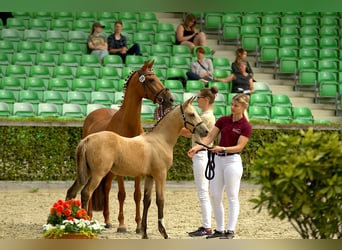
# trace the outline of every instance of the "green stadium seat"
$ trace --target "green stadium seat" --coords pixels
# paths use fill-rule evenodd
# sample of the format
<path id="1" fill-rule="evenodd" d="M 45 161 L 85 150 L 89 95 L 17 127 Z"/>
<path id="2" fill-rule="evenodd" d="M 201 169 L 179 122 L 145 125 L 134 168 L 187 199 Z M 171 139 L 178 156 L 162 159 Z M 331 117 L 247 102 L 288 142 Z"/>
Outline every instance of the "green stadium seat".
<path id="1" fill-rule="evenodd" d="M 138 15 L 138 17 L 137 21 L 140 22 L 151 23 L 158 24 L 158 22 L 159 22 L 157 17 L 155 13 L 153 12 L 140 12 Z"/>
<path id="2" fill-rule="evenodd" d="M 213 67 L 217 69 L 221 69 L 230 70 L 231 66 L 229 59 L 225 57 L 213 57 Z"/>
<path id="3" fill-rule="evenodd" d="M 240 39 L 241 47 L 242 47 L 247 51 L 249 55 L 256 55 L 258 50 L 259 41 L 260 37 L 256 35 L 242 35 Z"/>
<path id="4" fill-rule="evenodd" d="M 96 91 L 95 91 L 91 93 L 90 103 L 91 102 L 93 104 L 100 104 L 105 106 L 108 107 L 112 104 L 114 103 L 114 94 L 108 92 Z"/>
<path id="5" fill-rule="evenodd" d="M 110 79 L 117 80 L 121 78 L 120 73 L 118 69 L 114 67 L 105 66 L 100 68 L 98 77 L 104 79 Z"/>
<path id="6" fill-rule="evenodd" d="M 52 77 L 56 78 L 73 79 L 74 77 L 74 71 L 73 73 L 72 67 L 64 65 L 58 65 L 60 66 L 55 66 L 53 69 Z"/>
<path id="7" fill-rule="evenodd" d="M 124 65 L 120 56 L 118 55 L 106 55 L 103 60 L 103 65 L 106 66 L 116 67 L 120 68 L 124 67 Z"/>
<path id="8" fill-rule="evenodd" d="M 337 103 L 338 101 L 339 91 L 338 93 L 339 85 L 337 81 L 335 82 L 324 82 L 320 83 L 318 87 L 315 92 L 314 102 L 317 103 L 323 103 L 321 102 L 328 103 Z"/>
<path id="9" fill-rule="evenodd" d="M 187 57 L 191 58 L 192 56 L 191 52 L 189 47 L 185 45 L 176 45 L 172 46 L 172 56 L 178 56 Z"/>
<path id="10" fill-rule="evenodd" d="M 304 37 L 300 37 L 300 41 L 299 42 L 300 48 L 319 48 L 319 41 L 317 37 L 311 36 L 306 36 Z"/>
<path id="11" fill-rule="evenodd" d="M 82 109 L 81 105 L 74 103 L 64 103 L 62 106 L 62 116 L 72 118 L 83 118 L 85 117 L 85 113 Z"/>
<path id="12" fill-rule="evenodd" d="M 215 105 L 220 105 L 224 106 L 227 105 L 227 101 L 229 100 L 227 100 L 228 96 L 226 94 L 222 93 L 217 93 L 215 99 Z"/>
<path id="13" fill-rule="evenodd" d="M 338 37 L 339 35 L 339 33 L 338 26 L 321 26 L 319 30 L 319 33 L 320 37 Z"/>
<path id="14" fill-rule="evenodd" d="M 147 44 L 149 45 L 154 43 L 154 35 L 152 34 L 148 34 L 144 32 L 137 32 L 133 33 L 133 42 L 136 43 L 143 44 Z"/>
<path id="15" fill-rule="evenodd" d="M 258 82 L 254 82 L 254 93 L 266 94 L 271 95 L 272 93 L 272 91 L 268 83 L 266 82 L 256 81 Z"/>
<path id="16" fill-rule="evenodd" d="M 169 67 L 178 68 L 180 68 L 188 70 L 190 69 L 190 65 L 191 63 L 190 58 L 185 57 L 171 56 L 169 62 Z"/>
<path id="17" fill-rule="evenodd" d="M 14 77 L 8 76 L 6 76 L 2 78 L 0 82 L 0 89 L 9 90 L 21 90 L 23 87 L 23 85 L 21 81 L 22 79 Z"/>
<path id="18" fill-rule="evenodd" d="M 79 19 L 81 20 L 74 20 L 72 23 L 72 30 L 79 31 L 88 32 L 90 33 L 92 26 L 92 22 L 91 22 L 87 20 Z"/>
<path id="19" fill-rule="evenodd" d="M 271 117 L 270 122 L 281 123 L 290 123 L 292 119 L 292 109 L 291 107 L 279 106 L 272 106 L 271 109 Z"/>
<path id="20" fill-rule="evenodd" d="M 73 79 L 71 89 L 73 91 L 75 91 L 90 92 L 94 90 L 92 83 L 90 79 L 86 79 L 78 78 L 77 79 Z"/>
<path id="21" fill-rule="evenodd" d="M 95 91 L 110 92 L 114 93 L 116 91 L 120 91 L 116 85 L 117 83 L 118 85 L 118 80 L 106 79 L 97 79 L 95 83 Z"/>
<path id="22" fill-rule="evenodd" d="M 0 102 L 4 102 L 12 105 L 12 104 L 18 100 L 18 98 L 19 92 L 17 91 L 2 89 L 0 89 Z"/>
<path id="23" fill-rule="evenodd" d="M 209 89 L 211 87 L 216 87 L 218 89 L 219 93 L 230 93 L 231 91 L 231 84 L 226 82 L 222 82 L 210 81 L 208 84 Z"/>
<path id="24" fill-rule="evenodd" d="M 165 33 L 155 33 L 154 36 L 154 44 L 164 45 L 172 46 L 176 41 L 175 34 Z"/>
<path id="25" fill-rule="evenodd" d="M 10 55 L 9 55 L 5 53 L 1 53 L 0 51 L 0 65 L 8 65 L 12 63 L 12 61 Z"/>
<path id="26" fill-rule="evenodd" d="M 338 38 L 333 36 L 334 37 L 321 37 L 319 41 L 319 45 L 320 49 L 327 48 L 336 49 L 340 49 L 339 45 L 339 41 Z"/>
<path id="27" fill-rule="evenodd" d="M 261 25 L 264 26 L 280 26 L 280 20 L 281 20 L 279 15 L 271 14 L 264 14 L 263 16 L 262 14 L 261 21 Z"/>
<path id="28" fill-rule="evenodd" d="M 318 70 L 323 71 L 336 71 L 336 73 L 339 69 L 339 61 L 335 59 L 336 60 L 328 59 L 323 59 L 318 61 Z"/>
<path id="29" fill-rule="evenodd" d="M 302 16 L 300 20 L 300 24 L 302 27 L 305 26 L 316 26 L 316 27 L 320 25 L 318 16 Z"/>
<path id="30" fill-rule="evenodd" d="M 61 54 L 63 53 L 63 49 L 62 44 L 55 42 L 42 42 L 40 46 L 40 52 L 42 53 L 57 54 L 55 55 Z"/>
<path id="31" fill-rule="evenodd" d="M 159 44 L 152 44 L 151 49 L 151 55 L 156 56 L 161 56 L 170 57 L 172 55 L 171 46 L 167 46 Z"/>
<path id="32" fill-rule="evenodd" d="M 61 91 L 47 90 L 43 92 L 43 102 L 46 103 L 51 103 L 62 104 L 66 102 L 66 92 Z"/>
<path id="33" fill-rule="evenodd" d="M 96 68 L 87 66 L 80 66 L 76 68 L 76 72 L 75 74 L 76 78 L 81 78 L 92 79 L 96 80 L 98 77 L 97 71 Z M 102 67 L 101 69 L 100 67 L 99 76 L 101 78 L 105 78 L 101 75 L 100 75 L 103 70 L 103 68 L 109 68 L 107 67 Z M 109 76 L 108 77 L 112 76 L 108 73 Z"/>
<path id="34" fill-rule="evenodd" d="M 52 20 L 54 18 L 54 14 L 53 12 L 45 11 L 37 11 L 32 13 L 34 14 L 30 17 L 39 18 L 37 19 Z"/>
<path id="35" fill-rule="evenodd" d="M 132 41 L 132 39 L 129 39 L 129 38 L 128 34 L 132 34 L 136 32 L 136 23 L 126 21 L 122 20 L 124 30 L 123 34 L 126 36 L 128 41 Z M 133 38 L 133 37 L 134 36 L 130 37 Z"/>
<path id="36" fill-rule="evenodd" d="M 69 30 L 68 35 L 68 40 L 66 41 L 71 42 L 85 44 L 88 38 L 88 33 L 84 32 L 85 31 L 75 30 Z"/>
<path id="37" fill-rule="evenodd" d="M 319 33 L 319 27 L 317 26 L 302 26 L 299 30 L 300 36 L 303 37 L 318 37 Z"/>
<path id="38" fill-rule="evenodd" d="M 257 55 L 256 60 L 256 67 L 273 67 L 276 65 L 278 56 L 278 52 L 279 48 L 277 47 L 266 46 L 260 48 L 260 55 Z"/>
<path id="39" fill-rule="evenodd" d="M 19 93 L 19 102 L 35 103 L 40 103 L 42 100 L 42 91 L 41 93 L 37 91 L 31 90 L 21 90 Z"/>
<path id="40" fill-rule="evenodd" d="M 279 47 L 284 47 L 298 49 L 299 47 L 299 41 L 297 37 L 288 37 L 284 36 L 286 37 L 280 37 L 279 40 Z"/>
<path id="41" fill-rule="evenodd" d="M 58 108 L 56 104 L 52 103 L 39 103 L 38 106 L 38 116 L 43 117 L 59 117 L 60 115 L 59 111 L 58 113 Z"/>
<path id="42" fill-rule="evenodd" d="M 17 11 L 13 11 L 12 13 L 13 17 L 17 18 L 21 18 L 25 20 L 30 19 L 31 17 L 31 12 Z"/>
<path id="43" fill-rule="evenodd" d="M 295 37 L 299 38 L 299 29 L 297 25 L 282 25 L 280 28 L 280 36 L 283 37 Z"/>
<path id="44" fill-rule="evenodd" d="M 148 22 L 138 22 L 136 26 L 136 32 L 148 33 L 149 34 L 155 34 L 156 32 L 156 24 L 155 24 Z"/>
<path id="45" fill-rule="evenodd" d="M 1 39 L 4 40 L 14 42 L 18 42 L 22 40 L 23 38 L 23 31 L 20 31 L 16 29 L 6 28 L 1 30 Z"/>
<path id="46" fill-rule="evenodd" d="M 123 102 L 124 98 L 124 92 L 118 91 L 114 93 L 114 104 L 121 104 Z"/>
<path id="47" fill-rule="evenodd" d="M 231 74 L 230 70 L 226 70 L 217 68 L 214 68 L 213 73 L 213 77 L 220 78 L 224 78 L 230 75 Z"/>
<path id="48" fill-rule="evenodd" d="M 280 106 L 285 107 L 292 108 L 292 103 L 289 96 L 285 94 L 273 94 L 272 97 L 272 107 L 276 106 Z"/>
<path id="49" fill-rule="evenodd" d="M 9 104 L 8 104 L 4 102 L 0 102 L 0 117 L 7 117 L 11 115 L 12 113 L 11 109 L 10 108 Z"/>
<path id="50" fill-rule="evenodd" d="M 49 66 L 39 65 L 34 65 L 30 66 L 29 76 L 32 77 L 36 77 L 48 79 L 50 78 L 52 74 L 51 70 L 52 70 Z"/>
<path id="51" fill-rule="evenodd" d="M 68 11 L 56 11 L 54 14 L 54 19 L 65 20 L 73 21 L 75 17 L 74 14 L 74 12 Z"/>
<path id="52" fill-rule="evenodd" d="M 181 81 L 179 80 L 165 80 L 164 82 L 164 86 L 169 89 L 172 93 L 183 93 L 184 91 L 184 89 Z"/>
<path id="53" fill-rule="evenodd" d="M 241 23 L 244 27 L 244 25 L 249 25 L 260 26 L 261 24 L 261 19 L 259 15 L 243 15 L 241 18 Z"/>
<path id="54" fill-rule="evenodd" d="M 98 20 L 107 21 L 113 23 L 117 20 L 118 20 L 118 14 L 117 12 L 101 11 L 97 13 Z"/>
<path id="55" fill-rule="evenodd" d="M 17 52 L 27 53 L 31 54 L 35 54 L 39 53 L 39 44 L 31 41 L 19 41 L 17 45 Z"/>
<path id="56" fill-rule="evenodd" d="M 223 14 L 219 12 L 205 12 L 204 16 L 204 20 L 203 31 L 208 34 L 218 34 L 219 29 L 221 28 L 222 22 L 222 18 Z"/>
<path id="57" fill-rule="evenodd" d="M 263 36 L 259 38 L 259 44 L 258 51 L 260 54 L 261 48 L 266 47 L 278 47 L 279 45 L 279 39 L 273 36 Z"/>
<path id="58" fill-rule="evenodd" d="M 9 29 L 14 29 L 23 31 L 28 28 L 28 24 L 27 20 L 26 20 L 22 18 L 13 17 L 11 18 L 7 18 L 7 22 L 6 27 Z"/>
<path id="59" fill-rule="evenodd" d="M 147 104 L 142 104 L 141 113 L 141 119 L 144 120 L 154 120 L 154 116 L 155 106 Z"/>
<path id="60" fill-rule="evenodd" d="M 35 64 L 39 65 L 52 66 L 56 66 L 57 64 L 57 59 L 55 55 L 46 53 L 37 53 L 35 59 Z"/>
<path id="61" fill-rule="evenodd" d="M 141 68 L 144 64 L 145 60 L 145 58 L 141 56 L 131 55 L 127 55 L 126 58 L 126 66 L 136 70 Z"/>
<path id="62" fill-rule="evenodd" d="M 279 27 L 275 25 L 267 25 L 265 26 L 261 26 L 260 31 L 260 36 L 270 36 L 279 37 L 280 33 Z"/>
<path id="63" fill-rule="evenodd" d="M 319 58 L 319 50 L 316 48 L 300 48 L 299 51 L 299 59 L 303 59 L 305 60 L 309 59 L 314 60 L 318 60 Z"/>
<path id="64" fill-rule="evenodd" d="M 62 31 L 58 30 L 47 30 L 46 33 L 46 41 L 50 42 L 54 42 L 61 43 L 67 42 L 68 38 L 68 34 Z M 84 41 L 86 41 L 85 39 Z"/>
<path id="65" fill-rule="evenodd" d="M 102 66 L 99 59 L 96 55 L 87 54 L 83 54 L 80 59 L 82 67 L 83 66 L 85 66 L 99 68 Z"/>
<path id="66" fill-rule="evenodd" d="M 276 68 L 275 71 L 275 79 L 284 78 L 294 78 L 296 77 L 296 73 L 298 60 L 297 58 L 290 58 L 284 57 L 286 58 L 280 58 Z"/>
<path id="67" fill-rule="evenodd" d="M 72 26 L 72 22 L 67 20 L 61 19 L 52 19 L 50 25 L 50 29 L 53 30 L 58 30 L 63 32 L 67 32 L 67 31 L 71 30 Z"/>
<path id="68" fill-rule="evenodd" d="M 234 45 L 238 45 L 239 41 L 240 33 L 240 25 L 223 23 L 222 29 L 221 33 L 223 34 L 220 36 L 219 35 L 218 44 L 223 44 L 223 45 L 227 44 L 227 45 L 231 44 Z"/>
<path id="69" fill-rule="evenodd" d="M 13 106 L 13 114 L 14 116 L 23 117 L 29 117 L 36 116 L 36 113 L 34 109 L 34 105 L 31 103 L 25 103 L 15 102 Z"/>
<path id="70" fill-rule="evenodd" d="M 14 53 L 12 57 L 12 63 L 18 65 L 25 65 L 29 66 L 34 64 L 34 59 L 30 54 L 26 53 L 16 52 L 18 53 Z"/>
<path id="71" fill-rule="evenodd" d="M 10 54 L 15 52 L 16 50 L 16 48 L 12 42 L 4 40 L 0 40 L 0 51 L 1 53 L 5 53 Z"/>
<path id="72" fill-rule="evenodd" d="M 63 46 L 63 53 L 68 54 L 82 55 L 87 53 L 88 47 L 87 49 L 87 44 L 74 43 L 70 42 L 65 42 Z"/>
<path id="73" fill-rule="evenodd" d="M 186 82 L 186 86 L 185 90 L 188 92 L 197 92 L 205 87 L 204 83 L 202 81 L 196 80 L 187 80 Z"/>
<path id="74" fill-rule="evenodd" d="M 166 79 L 170 79 L 181 78 L 185 79 L 187 78 L 186 75 L 186 71 L 188 71 L 182 68 L 167 68 L 166 71 Z"/>
<path id="75" fill-rule="evenodd" d="M 27 76 L 27 72 L 26 71 L 25 66 L 21 65 L 7 65 L 6 68 L 5 76 L 10 76 L 20 78 L 25 78 Z"/>
<path id="76" fill-rule="evenodd" d="M 250 98 L 250 105 L 253 106 L 258 106 L 271 107 L 272 105 L 272 96 L 267 94 L 259 93 L 253 93 Z"/>
<path id="77" fill-rule="evenodd" d="M 30 18 L 28 24 L 28 29 L 33 30 L 46 31 L 50 29 L 50 21 L 44 19 L 38 18 Z"/>
<path id="78" fill-rule="evenodd" d="M 27 29 L 29 30 L 25 30 L 23 34 L 23 40 L 28 41 L 40 43 L 44 41 L 45 41 L 45 32 L 43 31 L 31 29 Z"/>
<path id="79" fill-rule="evenodd" d="M 163 56 L 153 55 L 148 58 L 150 60 L 154 60 L 154 68 L 162 68 L 166 69 L 168 66 L 169 68 L 170 58 L 166 56 Z"/>
<path id="80" fill-rule="evenodd" d="M 319 19 L 320 24 L 321 28 L 323 26 L 327 26 L 338 27 L 339 25 L 339 20 L 337 16 L 335 15 L 333 16 L 321 16 Z"/>
<path id="81" fill-rule="evenodd" d="M 101 104 L 96 104 L 90 103 L 92 104 L 87 104 L 86 113 L 86 115 L 89 115 L 91 112 L 101 108 L 105 108 L 107 107 Z"/>
<path id="82" fill-rule="evenodd" d="M 67 103 L 87 104 L 90 100 L 90 93 L 88 96 L 85 92 L 77 91 L 68 91 L 67 94 Z"/>
<path id="83" fill-rule="evenodd" d="M 157 33 L 170 34 L 174 35 L 175 37 L 175 29 L 173 24 L 169 23 L 167 23 L 159 22 L 157 25 Z"/>
<path id="84" fill-rule="evenodd" d="M 294 107 L 293 110 L 293 122 L 296 123 L 296 122 L 299 123 L 302 121 L 304 122 L 307 121 L 308 123 L 312 123 L 314 119 L 310 108 L 306 107 Z"/>
<path id="85" fill-rule="evenodd" d="M 140 19 L 139 18 L 136 12 L 132 12 L 122 11 L 123 12 L 119 12 L 119 20 L 126 21 L 124 22 L 129 22 L 138 23 L 136 22 Z"/>
<path id="86" fill-rule="evenodd" d="M 298 63 L 298 74 L 295 79 L 295 83 L 294 88 L 295 91 L 302 89 L 313 90 L 315 89 L 316 82 L 318 78 L 318 75 L 317 62 L 308 59 L 306 60 L 299 60 Z"/>
<path id="87" fill-rule="evenodd" d="M 82 20 L 90 21 L 91 22 L 95 22 L 93 21 L 97 20 L 97 12 L 91 11 L 81 11 L 79 12 L 75 12 L 75 19 Z"/>
<path id="88" fill-rule="evenodd" d="M 270 119 L 270 109 L 269 107 L 259 106 L 249 106 L 248 111 L 248 115 L 250 120 L 257 121 L 261 121 L 268 122 Z"/>
<path id="89" fill-rule="evenodd" d="M 125 80 L 126 79 L 132 74 L 133 71 L 134 73 L 134 69 L 130 67 L 126 66 L 122 68 L 121 75 L 121 79 Z M 118 70 L 118 73 L 117 73 L 120 80 L 120 73 Z M 157 69 L 154 69 L 155 74 L 156 72 L 155 70 Z"/>
<path id="90" fill-rule="evenodd" d="M 29 77 L 25 79 L 24 85 L 24 89 L 27 90 L 42 91 L 46 90 L 46 85 L 44 81 L 44 79 L 35 77 Z"/>
<path id="91" fill-rule="evenodd" d="M 213 111 L 215 118 L 216 119 L 217 119 L 221 117 L 226 115 L 226 106 L 220 105 L 214 105 L 213 107 Z"/>

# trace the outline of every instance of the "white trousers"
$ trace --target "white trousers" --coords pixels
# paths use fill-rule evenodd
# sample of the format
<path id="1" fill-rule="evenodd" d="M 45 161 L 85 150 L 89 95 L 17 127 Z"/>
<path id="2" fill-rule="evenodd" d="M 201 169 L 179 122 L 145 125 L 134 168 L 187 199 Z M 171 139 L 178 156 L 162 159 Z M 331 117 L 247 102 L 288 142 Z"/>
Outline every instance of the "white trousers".
<path id="1" fill-rule="evenodd" d="M 205 175 L 205 171 L 208 159 L 207 155 L 207 151 L 201 151 L 197 153 L 196 153 L 192 159 L 193 163 L 193 169 L 194 179 L 197 191 L 198 198 L 200 202 L 202 215 L 202 227 L 207 228 L 211 228 L 211 216 L 212 210 L 210 201 L 209 190 L 209 180 L 206 179 Z"/>
<path id="2" fill-rule="evenodd" d="M 225 230 L 225 218 L 223 202 L 222 201 L 224 189 L 226 189 L 226 193 L 228 200 L 229 206 L 228 221 L 227 230 L 235 230 L 238 219 L 240 207 L 238 194 L 239 195 L 240 184 L 243 171 L 242 163 L 240 155 L 236 154 L 229 156 L 215 156 L 215 174 L 214 178 L 210 182 L 210 193 L 215 217 L 216 225 L 216 230 L 221 231 Z"/>

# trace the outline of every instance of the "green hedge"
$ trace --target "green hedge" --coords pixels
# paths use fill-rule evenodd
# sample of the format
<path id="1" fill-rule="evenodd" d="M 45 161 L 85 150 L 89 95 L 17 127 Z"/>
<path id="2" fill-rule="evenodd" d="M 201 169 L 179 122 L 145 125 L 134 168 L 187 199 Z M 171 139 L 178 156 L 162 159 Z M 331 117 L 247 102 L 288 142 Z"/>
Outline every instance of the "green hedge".
<path id="1" fill-rule="evenodd" d="M 45 127 L 31 126 L 0 126 L 1 153 L 0 164 L 0 180 L 20 180 L 24 181 L 37 180 L 74 180 L 76 169 L 75 162 L 75 149 L 81 137 L 81 127 L 59 127 L 49 126 Z M 247 179 L 250 175 L 251 162 L 255 159 L 255 153 L 264 142 L 268 142 L 272 143 L 278 135 L 283 133 L 290 134 L 298 134 L 298 130 L 258 129 L 254 129 L 252 137 L 242 155 L 244 166 L 244 178 Z M 180 136 L 174 150 L 174 163 L 168 174 L 168 180 L 192 180 L 192 164 L 191 160 L 186 153 L 191 146 L 191 140 Z"/>

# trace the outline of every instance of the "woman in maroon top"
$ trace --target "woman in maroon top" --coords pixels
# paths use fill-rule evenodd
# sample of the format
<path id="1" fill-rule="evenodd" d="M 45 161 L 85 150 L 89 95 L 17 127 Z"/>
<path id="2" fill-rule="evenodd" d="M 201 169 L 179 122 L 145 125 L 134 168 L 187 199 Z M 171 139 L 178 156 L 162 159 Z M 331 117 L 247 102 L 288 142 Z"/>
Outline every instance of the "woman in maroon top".
<path id="1" fill-rule="evenodd" d="M 243 169 L 242 162 L 240 154 L 248 142 L 252 132 L 252 127 L 248 120 L 246 110 L 248 106 L 249 98 L 246 94 L 238 94 L 233 97 L 231 108 L 231 115 L 222 117 L 218 119 L 208 136 L 202 139 L 202 143 L 208 145 L 211 143 L 220 135 L 219 145 L 209 149 L 215 154 L 215 176 L 210 182 L 210 192 L 216 223 L 216 231 L 211 235 L 207 236 L 208 239 L 219 237 L 225 239 L 230 239 L 234 238 L 234 232 L 237 222 L 240 208 L 238 196 Z M 223 194 L 225 187 L 229 204 L 229 209 L 227 230 L 225 231 L 224 209 L 222 201 Z M 204 149 L 202 145 L 196 145 L 189 150 L 188 155 L 192 158 L 198 150 Z"/>

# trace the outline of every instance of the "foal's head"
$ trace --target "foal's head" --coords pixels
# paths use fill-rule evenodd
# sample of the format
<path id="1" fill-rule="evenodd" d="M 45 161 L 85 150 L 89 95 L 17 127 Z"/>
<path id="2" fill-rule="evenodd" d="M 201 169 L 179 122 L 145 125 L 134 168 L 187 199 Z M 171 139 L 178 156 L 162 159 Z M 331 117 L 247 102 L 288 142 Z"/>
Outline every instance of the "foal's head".
<path id="1" fill-rule="evenodd" d="M 193 107 L 192 102 L 197 98 L 195 97 L 191 97 L 180 106 L 181 111 L 184 123 L 184 127 L 191 131 L 192 133 L 196 133 L 200 135 L 202 137 L 206 136 L 209 132 L 208 128 L 207 127 L 203 122 L 194 106 Z"/>
<path id="2" fill-rule="evenodd" d="M 165 108 L 169 108 L 173 106 L 174 99 L 171 93 L 168 88 L 165 88 L 163 84 L 153 71 L 152 66 L 153 68 L 154 61 L 146 61 L 144 65 L 140 69 L 136 71 L 132 74 L 127 82 L 126 86 L 128 89 L 128 84 L 132 84 L 136 87 L 135 91 L 137 91 L 142 98 L 146 98 L 152 100 L 153 102 L 163 106 Z"/>

